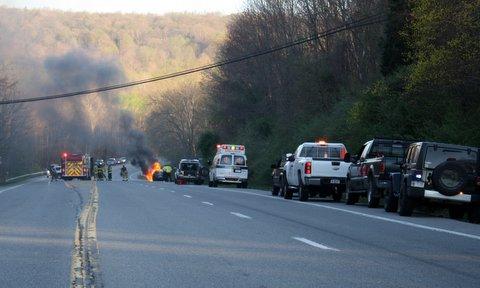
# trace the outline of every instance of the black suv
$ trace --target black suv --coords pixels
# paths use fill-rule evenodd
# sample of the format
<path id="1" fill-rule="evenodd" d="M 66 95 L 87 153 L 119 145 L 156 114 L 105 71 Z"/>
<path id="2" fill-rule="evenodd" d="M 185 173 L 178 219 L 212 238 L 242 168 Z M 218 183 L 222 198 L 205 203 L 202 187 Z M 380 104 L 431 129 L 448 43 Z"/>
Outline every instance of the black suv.
<path id="1" fill-rule="evenodd" d="M 417 203 L 434 201 L 447 206 L 449 210 L 450 217 L 456 219 L 462 218 L 467 211 L 469 221 L 473 223 L 480 223 L 480 159 L 479 148 L 432 142 L 418 142 L 410 145 L 407 151 L 405 162 L 402 166 L 402 179 L 400 188 L 399 211 L 400 216 L 410 216 Z"/>
<path id="2" fill-rule="evenodd" d="M 203 184 L 205 176 L 205 169 L 207 169 L 207 176 L 208 174 L 208 169 L 203 167 L 198 159 L 182 159 L 179 163 L 178 168 L 175 174 L 175 184 L 189 183 L 193 183 L 199 185 Z"/>

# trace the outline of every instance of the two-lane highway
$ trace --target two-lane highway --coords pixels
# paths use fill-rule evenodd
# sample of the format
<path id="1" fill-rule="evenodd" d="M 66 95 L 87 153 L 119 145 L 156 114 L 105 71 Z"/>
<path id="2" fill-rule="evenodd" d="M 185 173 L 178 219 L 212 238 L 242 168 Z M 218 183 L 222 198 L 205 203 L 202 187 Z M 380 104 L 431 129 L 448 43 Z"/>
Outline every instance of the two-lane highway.
<path id="1" fill-rule="evenodd" d="M 73 181 L 67 185 L 62 181 L 49 183 L 46 178 L 36 178 L 27 182 L 6 187 L 0 187 L 0 287 L 68 287 L 70 283 L 70 268 L 76 215 L 81 208 L 82 203 L 88 196 L 86 182 Z"/>
<path id="2" fill-rule="evenodd" d="M 214 188 L 192 185 L 175 185 L 171 183 L 134 181 L 129 183 L 98 183 L 101 197 L 97 230 L 99 242 L 102 274 L 105 286 L 118 287 L 420 287 L 477 287 L 480 282 L 480 226 L 451 220 L 431 217 L 403 218 L 393 214 L 386 214 L 380 209 L 371 210 L 364 207 L 348 207 L 343 204 L 320 201 L 305 203 L 270 197 L 266 191 L 238 189 L 226 187 Z"/>
<path id="3" fill-rule="evenodd" d="M 89 181 L 74 181 L 49 183 L 40 179 L 20 185 L 0 188 L 0 224 L 0 277 L 3 287 L 65 287 L 70 285 L 77 215 L 87 209 L 91 190 L 98 193 L 98 215 L 87 230 L 95 231 L 99 254 L 94 256 L 99 260 L 97 286 L 112 287 L 478 287 L 480 282 L 480 226 L 452 220 L 418 215 L 412 218 L 405 218 L 376 209 L 318 200 L 305 203 L 270 197 L 268 191 L 227 187 L 210 188 L 205 186 L 187 185 L 159 182 L 148 183 L 132 177 L 130 182 L 121 182 L 116 167 L 113 182 L 97 182 L 96 187 Z"/>

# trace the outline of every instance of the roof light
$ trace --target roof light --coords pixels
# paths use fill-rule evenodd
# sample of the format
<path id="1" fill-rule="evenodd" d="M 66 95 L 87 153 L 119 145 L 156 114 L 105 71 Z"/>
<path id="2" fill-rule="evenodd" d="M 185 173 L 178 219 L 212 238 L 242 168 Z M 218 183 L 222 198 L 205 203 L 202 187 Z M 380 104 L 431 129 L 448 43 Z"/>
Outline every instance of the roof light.
<path id="1" fill-rule="evenodd" d="M 69 155 L 65 152 L 62 154 L 63 158 L 65 158 Z"/>
<path id="2" fill-rule="evenodd" d="M 326 145 L 327 143 L 327 142 L 323 140 L 319 140 L 321 141 L 318 141 L 318 144 L 322 145 Z"/>

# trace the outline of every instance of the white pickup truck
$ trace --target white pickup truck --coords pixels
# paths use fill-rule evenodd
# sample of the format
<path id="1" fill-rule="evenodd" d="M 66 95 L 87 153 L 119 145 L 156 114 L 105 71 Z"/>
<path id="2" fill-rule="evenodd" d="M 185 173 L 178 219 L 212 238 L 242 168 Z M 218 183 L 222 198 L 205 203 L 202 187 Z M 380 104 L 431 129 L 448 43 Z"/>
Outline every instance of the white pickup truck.
<path id="1" fill-rule="evenodd" d="M 287 154 L 287 161 L 284 167 L 285 171 L 286 179 L 283 184 L 283 191 L 285 199 L 291 199 L 294 191 L 298 193 L 299 201 L 308 201 L 308 198 L 316 196 L 324 197 L 331 196 L 336 201 L 340 201 L 345 188 L 345 181 L 350 163 L 344 162 L 344 157 L 347 152 L 344 144 L 338 143 L 328 143 L 322 141 L 313 143 L 304 143 L 299 146 L 294 154 Z"/>

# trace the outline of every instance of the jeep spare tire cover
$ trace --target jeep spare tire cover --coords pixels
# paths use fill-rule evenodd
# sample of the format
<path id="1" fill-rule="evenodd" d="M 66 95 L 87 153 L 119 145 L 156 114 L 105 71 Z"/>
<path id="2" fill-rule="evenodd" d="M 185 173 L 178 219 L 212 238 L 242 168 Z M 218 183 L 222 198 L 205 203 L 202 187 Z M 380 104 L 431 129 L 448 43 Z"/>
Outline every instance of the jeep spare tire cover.
<path id="1" fill-rule="evenodd" d="M 458 162 L 452 161 L 448 161 L 442 163 L 435 168 L 433 172 L 432 178 L 433 184 L 436 190 L 442 194 L 446 196 L 454 196 L 460 193 L 464 189 L 468 179 L 467 178 L 468 176 L 465 169 Z"/>

